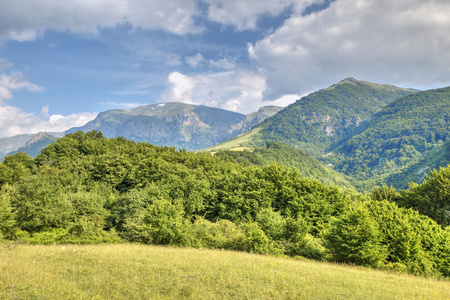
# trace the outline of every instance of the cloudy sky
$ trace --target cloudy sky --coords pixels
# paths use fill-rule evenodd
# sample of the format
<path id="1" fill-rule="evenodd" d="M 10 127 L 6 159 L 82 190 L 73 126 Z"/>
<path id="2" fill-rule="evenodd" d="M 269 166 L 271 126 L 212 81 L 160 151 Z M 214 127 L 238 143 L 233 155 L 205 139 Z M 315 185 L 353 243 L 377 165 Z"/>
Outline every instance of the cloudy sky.
<path id="1" fill-rule="evenodd" d="M 249 114 L 264 105 L 286 105 L 309 93 L 331 85 L 347 77 L 420 89 L 436 88 L 450 85 L 450 2 L 445 0 L 166 0 L 0 0 L 0 137 L 43 131 L 59 131 L 84 124 L 95 117 L 98 112 L 116 108 L 131 108 L 139 105 L 173 101 L 208 105 Z"/>

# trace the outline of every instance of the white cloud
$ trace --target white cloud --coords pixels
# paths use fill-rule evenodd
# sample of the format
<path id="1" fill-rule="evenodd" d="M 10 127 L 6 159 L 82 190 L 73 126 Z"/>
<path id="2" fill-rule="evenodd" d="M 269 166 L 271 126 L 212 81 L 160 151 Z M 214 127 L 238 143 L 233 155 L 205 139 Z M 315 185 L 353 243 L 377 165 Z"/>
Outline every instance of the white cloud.
<path id="1" fill-rule="evenodd" d="M 265 15 L 270 15 L 274 16 L 279 14 L 288 7 L 292 6 L 294 10 L 299 10 L 315 2 L 323 2 L 323 0 L 248 0 L 244 1 L 240 0 L 205 0 L 205 2 L 209 4 L 208 13 L 208 18 L 212 21 L 227 25 L 235 26 L 237 30 L 253 30 L 257 28 L 257 23 L 260 18 Z"/>
<path id="2" fill-rule="evenodd" d="M 49 123 L 52 124 L 56 123 L 59 120 L 63 119 L 65 117 L 62 115 L 58 114 L 54 114 L 50 116 L 49 119 Z"/>
<path id="3" fill-rule="evenodd" d="M 9 99 L 13 96 L 11 91 L 19 89 L 26 89 L 30 91 L 36 92 L 40 92 L 44 90 L 43 88 L 35 84 L 28 82 L 27 78 L 28 77 L 21 72 L 15 71 L 8 74 L 4 73 L 0 75 L 0 102 L 4 100 Z"/>
<path id="4" fill-rule="evenodd" d="M 227 71 L 215 73 L 205 73 L 189 76 L 176 72 L 171 73 L 168 78 L 168 85 L 162 97 L 162 101 L 167 102 L 181 102 L 206 105 L 244 113 L 250 113 L 265 105 L 262 101 L 262 93 L 265 88 L 265 78 L 258 72 L 240 69 L 240 70 Z"/>
<path id="5" fill-rule="evenodd" d="M 275 100 L 271 101 L 266 101 L 265 104 L 267 106 L 271 105 L 276 106 L 280 106 L 284 107 L 289 105 L 289 104 L 293 103 L 301 98 L 301 96 L 294 94 L 287 94 L 289 95 L 284 95 Z"/>
<path id="6" fill-rule="evenodd" d="M 33 114 L 24 112 L 19 108 L 7 105 L 0 105 L 0 137 L 7 137 L 19 134 L 24 134 L 37 133 L 41 131 L 54 132 L 61 132 L 73 127 L 78 127 L 84 125 L 89 121 L 95 118 L 97 114 L 95 113 L 86 113 L 72 114 L 68 116 L 56 115 L 51 115 L 47 120 L 43 120 Z"/>
<path id="7" fill-rule="evenodd" d="M 163 98 L 165 102 L 179 102 L 192 103 L 192 93 L 196 85 L 195 80 L 178 72 L 171 72 L 168 77 L 168 83 L 169 89 L 164 92 Z"/>
<path id="8" fill-rule="evenodd" d="M 186 58 L 186 63 L 193 68 L 197 68 L 204 60 L 204 57 L 199 53 L 198 52 L 195 56 L 187 57 Z"/>
<path id="9" fill-rule="evenodd" d="M 119 102 L 103 102 L 102 105 L 107 105 L 112 106 L 118 108 L 134 108 L 139 106 L 146 105 L 142 103 L 137 103 Z"/>
<path id="10" fill-rule="evenodd" d="M 43 107 L 42 108 L 41 113 L 44 117 L 48 118 L 49 116 L 49 106 L 47 105 Z"/>
<path id="11" fill-rule="evenodd" d="M 0 72 L 2 72 L 15 66 L 14 65 L 14 64 L 8 61 L 7 59 L 0 57 Z"/>
<path id="12" fill-rule="evenodd" d="M 220 69 L 230 70 L 235 68 L 236 66 L 235 60 L 231 58 L 224 58 L 219 60 L 213 61 L 215 60 L 209 60 L 209 64 L 210 66 L 215 68 Z"/>
<path id="13" fill-rule="evenodd" d="M 44 121 L 40 124 L 35 126 L 38 128 L 42 128 L 37 132 L 41 131 L 45 131 L 58 132 L 64 131 L 73 127 L 79 127 L 84 125 L 88 122 L 94 119 L 97 115 L 97 113 L 78 113 L 74 114 L 71 114 L 67 116 L 63 116 L 58 114 L 51 115 L 48 121 Z"/>
<path id="14" fill-rule="evenodd" d="M 171 54 L 166 54 L 166 60 L 165 64 L 170 67 L 174 67 L 179 66 L 182 64 L 180 56 L 176 54 L 170 53 Z"/>
<path id="15" fill-rule="evenodd" d="M 151 29 L 162 29 L 175 34 L 197 33 L 203 30 L 195 25 L 194 18 L 198 11 L 194 0 L 173 0 L 169 1 L 149 0 L 67 0 L 63 1 L 45 0 L 22 0 L 6 1 L 2 0 L 1 4 L 0 17 L 0 39 L 11 39 L 19 41 L 30 41 L 41 35 L 48 29 L 67 30 L 74 33 L 78 32 L 92 34 L 96 34 L 99 27 L 113 27 L 117 25 L 128 23 L 134 28 Z"/>
<path id="16" fill-rule="evenodd" d="M 298 10 L 275 32 L 249 47 L 249 55 L 253 62 L 266 70 L 268 88 L 265 94 L 266 99 L 275 98 L 287 93 L 302 94 L 324 87 L 350 76 L 360 79 L 383 83 L 392 83 L 406 86 L 425 87 L 429 85 L 450 84 L 450 35 L 450 2 L 443 0 L 404 0 L 400 1 L 382 0 L 337 0 L 321 12 L 303 16 Z"/>
<path id="17" fill-rule="evenodd" d="M 17 107 L 11 106 L 6 104 L 5 100 L 12 98 L 12 91 L 20 89 L 26 89 L 32 92 L 40 92 L 45 89 L 35 84 L 29 82 L 27 76 L 21 72 L 17 71 L 13 71 L 7 74 L 3 72 L 0 76 L 0 137 L 10 136 L 27 133 L 36 133 L 42 131 L 50 131 L 57 132 L 64 131 L 75 126 L 81 126 L 94 118 L 98 114 L 92 113 L 86 113 L 74 114 L 67 116 L 58 115 L 54 114 L 49 116 L 49 105 L 42 106 L 41 115 L 49 120 L 44 120 L 31 113 L 27 113 Z M 4 69 L 12 68 L 13 64 L 4 59 L 0 59 L 0 66 Z"/>

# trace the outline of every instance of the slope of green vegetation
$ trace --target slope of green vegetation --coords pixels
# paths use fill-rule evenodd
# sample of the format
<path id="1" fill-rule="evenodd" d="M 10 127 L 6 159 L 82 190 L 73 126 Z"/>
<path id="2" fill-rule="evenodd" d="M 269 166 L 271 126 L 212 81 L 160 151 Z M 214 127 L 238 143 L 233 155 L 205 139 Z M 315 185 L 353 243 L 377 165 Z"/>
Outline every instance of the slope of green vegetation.
<path id="1" fill-rule="evenodd" d="M 222 143 L 206 148 L 205 148 L 200 151 L 207 152 L 213 152 L 223 150 L 239 150 L 250 149 L 254 147 L 260 147 L 264 146 L 265 142 L 261 138 L 260 132 L 262 128 L 260 127 L 256 127 L 251 130 L 247 132 Z"/>
<path id="2" fill-rule="evenodd" d="M 227 157 L 231 157 L 245 166 L 256 165 L 263 167 L 268 166 L 275 162 L 291 168 L 296 168 L 302 176 L 316 179 L 326 184 L 349 188 L 353 188 L 350 182 L 346 179 L 344 175 L 326 167 L 320 162 L 312 156 L 296 148 L 278 142 L 268 141 L 265 147 L 258 147 L 247 150 L 238 151 L 236 150 L 223 150 L 215 153 L 216 156 Z"/>
<path id="3" fill-rule="evenodd" d="M 392 185 L 398 188 L 405 189 L 409 188 L 409 183 L 413 182 L 418 183 L 422 183 L 425 178 L 427 173 L 434 169 L 439 169 L 440 167 L 444 167 L 450 164 L 450 141 L 446 141 L 442 146 L 439 146 L 439 141 L 437 147 L 426 153 L 422 156 L 418 162 L 410 166 L 401 172 L 392 174 L 387 177 L 385 181 L 387 185 Z"/>
<path id="4" fill-rule="evenodd" d="M 16 150 L 27 143 L 33 136 L 32 134 L 20 134 L 22 135 L 17 135 L 12 137 L 8 137 L 0 138 L 0 159 L 2 158 L 9 153 Z"/>
<path id="5" fill-rule="evenodd" d="M 78 132 L 60 139 L 46 148 L 34 159 L 22 153 L 6 157 L 0 165 L 0 230 L 5 238 L 34 244 L 134 242 L 138 243 L 238 250 L 254 253 L 307 257 L 312 259 L 354 263 L 366 266 L 436 277 L 450 277 L 450 229 L 444 229 L 434 221 L 411 209 L 399 207 L 385 196 L 363 195 L 324 184 L 316 180 L 303 177 L 295 170 L 274 164 L 264 167 L 244 166 L 232 160 L 205 153 L 194 153 L 142 143 L 135 143 L 120 137 L 108 139 L 97 132 L 84 133 Z M 435 178 L 450 177 L 444 168 Z"/>
<path id="6" fill-rule="evenodd" d="M 416 92 L 389 85 L 382 85 L 356 80 L 352 78 L 348 78 L 328 88 L 320 90 L 300 99 L 260 125 L 264 128 L 261 132 L 263 140 L 276 140 L 297 147 L 315 155 L 322 154 L 334 143 L 338 142 L 353 131 L 361 122 L 367 119 L 389 103 L 405 95 Z"/>
<path id="7" fill-rule="evenodd" d="M 417 92 L 413 90 L 400 88 L 390 85 L 382 85 L 348 78 L 328 88 L 320 90 L 302 98 L 256 126 L 249 132 L 239 137 L 207 149 L 216 150 L 221 149 L 259 147 L 264 146 L 267 141 L 278 141 L 298 148 L 318 158 L 324 154 L 328 148 L 348 135 L 363 121 L 370 117 L 383 107 L 402 96 Z"/>
<path id="8" fill-rule="evenodd" d="M 7 299 L 384 299 L 447 299 L 450 294 L 450 282 L 407 275 L 403 275 L 340 265 L 257 255 L 247 253 L 217 250 L 173 248 L 132 244 L 102 245 L 67 245 L 35 246 L 4 244 L 0 249 L 0 299 Z"/>
<path id="9" fill-rule="evenodd" d="M 21 152 L 25 153 L 30 156 L 32 157 L 36 157 L 40 152 L 40 151 L 48 145 L 54 142 L 57 138 L 54 136 L 44 132 L 40 132 L 32 137 L 24 146 L 22 146 L 15 151 L 8 153 L 8 155 L 15 154 Z"/>
<path id="10" fill-rule="evenodd" d="M 382 176 L 401 172 L 419 160 L 423 154 L 443 144 L 450 136 L 450 88 L 444 88 L 421 92 L 403 97 L 388 105 L 375 115 L 367 122 L 358 128 L 356 134 L 334 151 L 334 160 L 335 168 L 343 173 L 351 175 L 360 180 L 365 180 L 377 176 Z"/>

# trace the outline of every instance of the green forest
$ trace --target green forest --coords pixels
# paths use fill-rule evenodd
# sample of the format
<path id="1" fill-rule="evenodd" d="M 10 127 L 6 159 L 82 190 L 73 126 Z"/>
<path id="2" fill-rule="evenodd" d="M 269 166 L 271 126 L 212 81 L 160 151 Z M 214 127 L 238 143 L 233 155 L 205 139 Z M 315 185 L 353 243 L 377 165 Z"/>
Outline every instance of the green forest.
<path id="1" fill-rule="evenodd" d="M 276 162 L 262 166 L 239 163 L 231 156 L 189 152 L 173 148 L 133 142 L 122 137 L 106 138 L 99 132 L 94 131 L 86 133 L 79 131 L 59 139 L 44 149 L 34 159 L 22 153 L 7 156 L 0 165 L 0 228 L 3 238 L 34 244 L 73 243 L 115 243 L 126 242 L 189 247 L 226 249 L 273 255 L 296 257 L 347 263 L 433 277 L 450 277 L 450 167 L 431 171 L 422 184 L 411 184 L 409 190 L 397 190 L 389 186 L 374 187 L 364 194 L 306 177 L 295 167 L 290 168 Z"/>

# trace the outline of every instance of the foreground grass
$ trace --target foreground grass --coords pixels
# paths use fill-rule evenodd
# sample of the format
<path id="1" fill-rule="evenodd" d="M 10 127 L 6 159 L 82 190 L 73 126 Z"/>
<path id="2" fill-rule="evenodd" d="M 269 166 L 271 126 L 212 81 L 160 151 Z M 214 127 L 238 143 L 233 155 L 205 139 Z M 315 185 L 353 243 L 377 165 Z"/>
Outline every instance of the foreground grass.
<path id="1" fill-rule="evenodd" d="M 129 244 L 101 245 L 67 245 L 41 246 L 0 244 L 0 299 L 176 299 L 184 298 L 199 299 L 221 299 L 226 298 L 249 299 L 450 299 L 450 282 L 339 265 L 255 255 L 239 252 L 212 250 L 172 248 Z"/>

